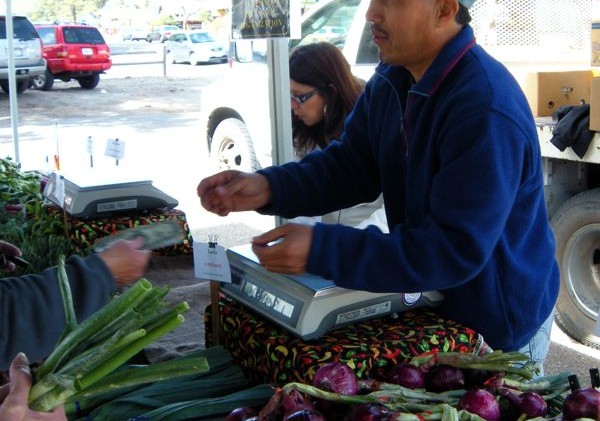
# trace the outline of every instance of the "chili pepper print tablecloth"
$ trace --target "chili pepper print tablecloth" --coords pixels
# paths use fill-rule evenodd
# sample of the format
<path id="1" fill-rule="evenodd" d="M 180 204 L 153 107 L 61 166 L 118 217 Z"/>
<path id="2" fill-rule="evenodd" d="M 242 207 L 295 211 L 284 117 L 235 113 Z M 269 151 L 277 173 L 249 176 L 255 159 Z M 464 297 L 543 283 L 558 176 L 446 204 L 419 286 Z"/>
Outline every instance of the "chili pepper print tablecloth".
<path id="1" fill-rule="evenodd" d="M 74 253 L 85 255 L 91 248 L 97 239 L 114 234 L 119 231 L 165 220 L 174 220 L 183 228 L 184 234 L 181 242 L 169 247 L 153 250 L 153 254 L 168 256 L 187 254 L 192 254 L 193 240 L 187 222 L 185 213 L 177 209 L 162 208 L 118 214 L 103 218 L 84 220 L 67 215 L 67 220 L 69 227 L 69 236 L 74 245 Z M 62 210 L 54 206 L 48 206 L 47 212 L 56 214 L 58 218 L 63 218 Z"/>
<path id="2" fill-rule="evenodd" d="M 386 317 L 368 320 L 355 324 L 342 327 L 328 333 L 317 341 L 304 341 L 228 297 L 221 297 L 219 302 L 222 328 L 222 344 L 234 357 L 234 361 L 241 366 L 251 383 L 272 383 L 281 385 L 291 382 L 310 383 L 318 367 L 332 361 L 341 361 L 353 368 L 359 378 L 372 378 L 385 381 L 385 373 L 393 366 L 425 352 L 444 351 L 479 353 L 485 351 L 486 345 L 481 336 L 473 330 L 455 322 L 444 319 L 429 309 L 417 309 Z M 204 312 L 206 347 L 213 345 L 211 310 L 210 303 Z"/>

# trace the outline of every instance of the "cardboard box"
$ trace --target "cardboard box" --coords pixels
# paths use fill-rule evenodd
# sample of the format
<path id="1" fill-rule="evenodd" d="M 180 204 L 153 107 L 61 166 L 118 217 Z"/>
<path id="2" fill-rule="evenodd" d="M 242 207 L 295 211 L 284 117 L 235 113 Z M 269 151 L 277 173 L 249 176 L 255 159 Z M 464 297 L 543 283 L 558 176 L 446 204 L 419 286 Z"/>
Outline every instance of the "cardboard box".
<path id="1" fill-rule="evenodd" d="M 600 77 L 594 77 L 592 80 L 591 90 L 590 109 L 590 130 L 600 132 Z"/>
<path id="2" fill-rule="evenodd" d="M 591 31 L 591 66 L 600 66 L 600 21 L 593 21 L 591 25 L 592 26 Z"/>
<path id="3" fill-rule="evenodd" d="M 524 90 L 533 113 L 535 117 L 550 116 L 562 106 L 569 105 L 579 105 L 590 102 L 590 98 L 592 77 L 593 73 L 591 69 L 590 70 L 557 72 L 539 72 L 527 74 L 525 86 Z"/>

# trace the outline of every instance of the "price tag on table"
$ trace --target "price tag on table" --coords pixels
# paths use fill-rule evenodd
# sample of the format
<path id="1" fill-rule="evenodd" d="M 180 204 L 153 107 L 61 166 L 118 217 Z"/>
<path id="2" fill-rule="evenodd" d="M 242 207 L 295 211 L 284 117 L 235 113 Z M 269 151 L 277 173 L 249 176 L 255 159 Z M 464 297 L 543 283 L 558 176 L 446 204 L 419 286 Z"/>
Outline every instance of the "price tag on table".
<path id="1" fill-rule="evenodd" d="M 201 279 L 222 282 L 231 283 L 231 276 L 229 263 L 225 249 L 223 247 L 211 242 L 206 243 L 198 242 L 193 242 L 193 248 L 195 277 Z"/>

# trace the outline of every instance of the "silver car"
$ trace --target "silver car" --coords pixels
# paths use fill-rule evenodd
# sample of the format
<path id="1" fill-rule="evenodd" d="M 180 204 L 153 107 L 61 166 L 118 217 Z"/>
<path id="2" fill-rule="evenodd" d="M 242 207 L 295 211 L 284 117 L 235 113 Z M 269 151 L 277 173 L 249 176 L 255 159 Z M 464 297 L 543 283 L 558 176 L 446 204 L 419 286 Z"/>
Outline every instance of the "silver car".
<path id="1" fill-rule="evenodd" d="M 228 60 L 228 46 L 221 42 L 216 41 L 210 33 L 205 31 L 179 31 L 171 34 L 166 45 L 168 55 L 172 63 L 183 62 L 188 62 L 193 65 L 204 63 L 226 63 Z"/>
<path id="2" fill-rule="evenodd" d="M 36 30 L 30 21 L 25 16 L 13 16 L 13 45 L 16 79 L 16 86 L 17 94 L 25 91 L 29 86 L 33 78 L 44 73 L 46 69 L 46 62 L 43 58 L 41 41 Z M 4 92 L 9 93 L 8 47 L 6 25 L 6 17 L 2 15 L 0 18 L 0 87 Z"/>

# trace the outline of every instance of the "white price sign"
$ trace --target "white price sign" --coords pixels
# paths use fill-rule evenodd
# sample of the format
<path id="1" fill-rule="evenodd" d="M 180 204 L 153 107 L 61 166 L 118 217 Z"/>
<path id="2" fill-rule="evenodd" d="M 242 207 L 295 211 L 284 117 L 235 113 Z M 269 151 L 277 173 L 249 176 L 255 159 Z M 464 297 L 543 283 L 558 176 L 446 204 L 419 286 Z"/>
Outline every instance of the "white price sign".
<path id="1" fill-rule="evenodd" d="M 124 155 L 124 150 L 125 146 L 124 142 L 117 139 L 108 139 L 106 144 L 105 155 L 117 159 L 123 159 Z"/>

